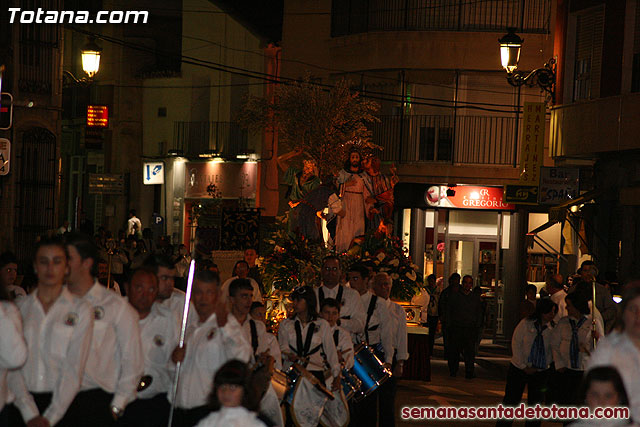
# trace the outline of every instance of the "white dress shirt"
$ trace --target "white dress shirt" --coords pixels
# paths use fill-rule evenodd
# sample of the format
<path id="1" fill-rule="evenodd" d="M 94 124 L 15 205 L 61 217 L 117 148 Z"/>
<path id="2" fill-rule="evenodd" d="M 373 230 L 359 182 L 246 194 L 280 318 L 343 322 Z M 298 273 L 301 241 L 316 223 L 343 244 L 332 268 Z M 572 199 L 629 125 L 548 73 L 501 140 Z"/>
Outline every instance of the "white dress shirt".
<path id="1" fill-rule="evenodd" d="M 374 346 L 381 343 L 385 356 L 385 363 L 392 363 L 394 352 L 394 334 L 397 329 L 394 329 L 395 319 L 390 313 L 388 303 L 381 298 L 376 297 L 375 307 L 372 315 L 369 321 L 368 329 L 369 345 Z M 374 296 L 371 292 L 367 292 L 360 296 L 365 312 L 365 328 L 368 309 L 371 300 Z M 353 343 L 367 342 L 365 332 L 357 335 Z M 406 321 L 405 323 L 405 333 L 406 331 Z"/>
<path id="2" fill-rule="evenodd" d="M 171 296 L 169 298 L 162 300 L 157 300 L 161 305 L 169 309 L 177 320 L 179 328 L 181 328 L 184 306 L 186 296 L 185 292 L 178 289 L 174 289 Z M 187 321 L 187 327 L 194 326 L 197 322 L 197 313 L 194 305 L 192 301 L 190 301 L 190 306 Z"/>
<path id="3" fill-rule="evenodd" d="M 20 368 L 25 362 L 27 358 L 28 352 L 27 346 L 23 336 L 21 315 L 19 310 L 12 302 L 6 301 L 0 301 L 0 404 L 0 412 L 7 401 L 8 394 L 7 375 L 7 370 Z"/>
<path id="4" fill-rule="evenodd" d="M 237 407 L 222 407 L 219 411 L 213 412 L 199 422 L 195 427 L 267 427 L 264 423 L 257 418 L 256 414 L 241 406 Z"/>
<path id="5" fill-rule="evenodd" d="M 349 287 L 338 285 L 331 289 L 328 288 L 323 285 L 314 289 L 318 302 L 317 311 L 320 312 L 320 289 L 322 291 L 324 298 L 331 298 L 336 299 L 340 288 L 343 288 L 341 301 L 337 301 L 341 304 L 340 313 L 340 326 L 348 331 L 353 335 L 363 332 L 366 318 L 366 309 L 362 307 L 362 304 L 359 293 L 355 290 Z"/>
<path id="6" fill-rule="evenodd" d="M 559 320 L 563 317 L 568 315 L 566 308 L 566 303 L 565 298 L 567 294 L 564 290 L 560 290 L 550 296 L 551 301 L 558 305 L 558 310 L 553 320 L 555 324 L 558 324 Z"/>
<path id="7" fill-rule="evenodd" d="M 173 380 L 175 366 L 171 360 L 171 354 L 178 344 L 179 336 L 179 328 L 171 311 L 158 303 L 154 303 L 149 314 L 143 319 L 139 320 L 142 348 L 144 356 L 144 375 L 152 376 L 152 381 L 148 388 L 138 393 L 138 398 L 143 399 L 151 398 L 160 393 L 166 393 L 170 390 Z"/>
<path id="8" fill-rule="evenodd" d="M 601 339 L 587 364 L 587 370 L 601 366 L 611 366 L 617 369 L 623 381 L 629 401 L 629 406 L 631 413 L 631 417 L 635 420 L 640 420 L 640 351 L 634 344 L 625 332 L 614 331 Z"/>
<path id="9" fill-rule="evenodd" d="M 239 324 L 233 315 L 229 315 L 225 326 L 219 328 L 215 312 L 204 322 L 195 326 L 188 331 L 186 341 L 186 352 L 184 360 L 181 366 L 180 380 L 176 400 L 176 407 L 188 409 L 206 405 L 213 386 L 214 375 L 223 364 L 232 359 L 237 359 L 248 364 L 251 357 L 251 348 L 244 335 Z"/>
<path id="10" fill-rule="evenodd" d="M 310 325 L 314 324 L 314 329 L 309 350 L 312 354 L 308 355 L 309 359 L 306 369 L 313 371 L 325 371 L 325 358 L 328 365 L 334 378 L 339 374 L 340 370 L 336 347 L 334 343 L 330 325 L 323 319 L 319 318 L 304 325 L 297 318 L 289 318 L 282 321 L 279 326 L 278 333 L 278 339 L 282 354 L 289 353 L 299 354 L 303 350 L 298 348 L 295 324 L 299 323 L 301 327 L 302 342 L 304 346 Z M 283 357 L 283 365 L 286 370 L 293 364 L 285 357 Z M 318 347 L 318 351 L 312 351 Z"/>
<path id="11" fill-rule="evenodd" d="M 249 277 L 244 278 L 249 281 L 253 288 L 252 302 L 262 302 L 262 297 L 258 283 L 254 279 Z M 229 287 L 232 281 L 239 278 L 238 275 L 230 278 L 224 282 L 221 288 L 220 297 L 223 301 L 227 301 L 229 296 Z"/>
<path id="12" fill-rule="evenodd" d="M 408 339 L 406 321 L 406 314 L 403 308 L 389 299 L 388 298 L 385 302 L 394 321 L 393 324 L 394 338 L 393 345 L 396 351 L 396 360 L 401 361 L 405 361 L 409 359 L 408 348 Z M 386 354 L 385 358 L 389 357 Z"/>
<path id="13" fill-rule="evenodd" d="M 516 368 L 523 369 L 532 366 L 528 361 L 532 346 L 537 335 L 537 331 L 535 327 L 535 321 L 526 318 L 521 320 L 515 329 L 512 338 L 512 355 L 511 362 Z M 547 368 L 553 360 L 553 356 L 551 346 L 553 329 L 548 324 L 547 327 L 542 333 L 545 349 L 545 353 Z"/>
<path id="14" fill-rule="evenodd" d="M 9 372 L 8 379 L 10 391 L 15 395 L 15 403 L 25 420 L 30 420 L 40 414 L 30 392 L 52 392 L 52 402 L 42 415 L 48 419 L 51 425 L 56 424 L 64 415 L 80 388 L 82 378 L 88 358 L 93 328 L 93 317 L 90 305 L 78 298 L 63 287 L 60 295 L 46 313 L 37 297 L 38 289 L 18 302 L 23 322 L 23 330 L 29 353 L 25 365 L 19 370 Z"/>
<path id="15" fill-rule="evenodd" d="M 81 298 L 92 306 L 94 317 L 94 325 L 92 343 L 82 384 L 83 391 L 99 388 L 114 395 L 111 405 L 121 409 L 135 399 L 137 387 L 144 370 L 144 358 L 141 344 L 138 313 L 132 308 L 124 298 L 107 289 L 96 281 L 90 290 Z"/>
<path id="16" fill-rule="evenodd" d="M 570 322 L 570 317 L 564 316 L 552 330 L 551 343 L 554 363 L 556 370 L 563 368 L 571 369 L 571 361 L 570 348 L 572 336 L 572 328 Z M 574 370 L 584 370 L 589 358 L 589 354 L 593 351 L 592 326 L 591 316 L 589 315 L 577 331 L 579 352 L 578 367 Z M 604 336 L 604 328 L 601 321 L 596 320 L 596 330 L 600 337 Z M 571 318 L 577 324 L 579 320 Z"/>
<path id="17" fill-rule="evenodd" d="M 341 353 L 344 361 L 344 367 L 347 369 L 351 369 L 354 365 L 354 348 L 350 333 L 341 327 L 336 325 L 331 328 L 331 336 L 334 337 L 337 330 L 338 332 L 338 342 L 336 346 L 336 350 Z M 335 344 L 335 337 L 334 342 Z"/>
<path id="18" fill-rule="evenodd" d="M 250 345 L 252 349 L 252 355 L 253 353 L 253 346 L 251 334 L 251 322 L 255 324 L 257 335 L 257 348 L 255 351 L 255 355 L 267 352 L 275 359 L 275 368 L 282 370 L 282 360 L 280 348 L 274 335 L 267 332 L 266 327 L 264 323 L 253 319 L 248 315 L 241 325 L 242 330 L 247 341 Z"/>

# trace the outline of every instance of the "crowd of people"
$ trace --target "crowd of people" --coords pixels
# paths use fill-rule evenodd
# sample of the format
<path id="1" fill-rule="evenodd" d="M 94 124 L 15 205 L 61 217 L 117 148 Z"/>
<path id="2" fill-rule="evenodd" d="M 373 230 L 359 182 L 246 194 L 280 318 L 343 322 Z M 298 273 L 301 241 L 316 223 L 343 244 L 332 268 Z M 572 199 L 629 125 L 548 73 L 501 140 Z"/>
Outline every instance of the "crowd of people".
<path id="1" fill-rule="evenodd" d="M 378 273 L 370 265 L 356 264 L 343 273 L 338 257 L 325 257 L 316 286 L 300 287 L 290 294 L 291 307 L 287 318 L 280 323 L 276 336 L 266 329 L 263 298 L 259 282 L 251 277 L 250 261 L 238 260 L 232 277 L 222 284 L 216 267 L 211 261 L 197 261 L 183 346 L 179 346 L 186 294 L 175 287 L 180 259 L 157 250 L 133 265 L 122 260 L 123 271 L 113 270 L 114 248 L 104 247 L 100 235 L 93 239 L 80 234 L 65 233 L 65 238 L 41 238 L 32 259 L 36 285 L 28 290 L 16 285 L 17 261 L 10 252 L 0 256 L 0 426 L 165 426 L 171 416 L 174 426 L 270 425 L 346 425 L 350 415 L 352 425 L 394 425 L 395 390 L 408 356 L 405 311 L 389 299 L 392 281 L 386 273 Z M 344 397 L 342 378 L 349 373 L 362 342 L 373 349 L 390 378 L 355 402 Z M 277 372 L 292 373 L 292 369 L 303 375 L 290 400 L 277 394 L 271 379 Z M 112 272 L 119 286 L 99 281 L 105 250 L 111 250 Z M 336 398 L 330 399 L 316 390 L 323 388 Z M 245 258 L 255 258 L 255 250 L 245 251 Z"/>

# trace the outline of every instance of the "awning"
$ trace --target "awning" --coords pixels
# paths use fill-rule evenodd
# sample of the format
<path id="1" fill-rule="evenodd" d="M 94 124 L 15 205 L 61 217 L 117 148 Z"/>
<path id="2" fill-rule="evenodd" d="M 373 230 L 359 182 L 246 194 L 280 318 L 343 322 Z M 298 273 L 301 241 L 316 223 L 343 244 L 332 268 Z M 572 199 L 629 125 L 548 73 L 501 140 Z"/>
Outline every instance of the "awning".
<path id="1" fill-rule="evenodd" d="M 549 221 L 533 230 L 528 232 L 527 235 L 535 235 L 549 228 L 555 224 L 563 221 L 566 216 L 566 210 L 572 206 L 585 203 L 593 199 L 603 193 L 602 189 L 597 189 L 585 193 L 582 195 L 573 199 L 568 200 L 556 206 L 550 208 L 549 213 Z"/>

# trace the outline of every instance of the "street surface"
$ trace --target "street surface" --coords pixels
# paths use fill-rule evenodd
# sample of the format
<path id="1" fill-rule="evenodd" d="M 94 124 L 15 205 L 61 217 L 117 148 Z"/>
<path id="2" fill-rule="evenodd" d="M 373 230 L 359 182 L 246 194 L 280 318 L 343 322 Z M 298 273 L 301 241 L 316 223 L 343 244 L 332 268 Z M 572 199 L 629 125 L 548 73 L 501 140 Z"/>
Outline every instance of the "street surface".
<path id="1" fill-rule="evenodd" d="M 462 362 L 457 377 L 450 377 L 446 361 L 443 358 L 442 341 L 440 337 L 436 342 L 431 364 L 432 373 L 430 382 L 406 380 L 400 381 L 396 400 L 397 426 L 427 426 L 431 425 L 444 426 L 495 426 L 495 421 L 470 420 L 457 422 L 448 420 L 438 421 L 411 421 L 401 420 L 399 415 L 403 406 L 431 406 L 436 407 L 445 406 L 491 406 L 499 404 L 502 400 L 504 392 L 506 375 L 510 357 L 506 349 L 490 344 L 490 340 L 483 340 L 480 349 L 479 356 L 476 360 L 475 379 L 464 379 L 464 366 Z M 558 423 L 543 423 L 542 427 L 562 426 Z M 513 426 L 523 426 L 525 422 L 514 422 Z M 526 390 L 523 399 L 526 400 Z"/>

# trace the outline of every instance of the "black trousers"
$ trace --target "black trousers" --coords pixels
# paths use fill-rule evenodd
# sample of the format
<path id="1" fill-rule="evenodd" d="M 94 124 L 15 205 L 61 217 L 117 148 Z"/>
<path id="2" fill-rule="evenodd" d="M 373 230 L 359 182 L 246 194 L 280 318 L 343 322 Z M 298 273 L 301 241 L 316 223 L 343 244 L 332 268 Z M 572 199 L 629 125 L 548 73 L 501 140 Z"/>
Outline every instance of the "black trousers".
<path id="1" fill-rule="evenodd" d="M 61 426 L 68 427 L 83 427 L 89 424 L 93 427 L 109 427 L 117 424 L 113 417 L 110 408 L 113 394 L 100 389 L 92 389 L 85 391 L 79 392 L 72 402 L 60 423 Z"/>
<path id="2" fill-rule="evenodd" d="M 433 351 L 437 328 L 439 317 L 435 316 L 428 315 L 427 321 L 427 325 L 429 329 L 428 341 L 429 355 L 433 357 Z"/>
<path id="3" fill-rule="evenodd" d="M 23 420 L 21 413 L 15 405 L 11 404 L 5 407 L 0 415 L 0 426 L 17 427 L 26 426 L 26 423 L 31 420 Z M 31 394 L 40 413 L 41 414 L 47 409 L 51 402 L 52 398 L 52 392 L 42 393 L 32 393 Z"/>
<path id="4" fill-rule="evenodd" d="M 450 373 L 456 374 L 458 370 L 460 359 L 460 353 L 464 353 L 465 371 L 467 375 L 471 375 L 474 373 L 474 369 L 476 350 L 476 342 L 478 334 L 478 328 L 470 327 L 452 326 L 450 336 L 453 345 L 449 355 L 451 359 L 449 365 Z"/>
<path id="5" fill-rule="evenodd" d="M 544 403 L 545 396 L 548 380 L 549 370 L 539 371 L 533 374 L 528 374 L 523 370 L 518 368 L 511 363 L 507 375 L 503 405 L 513 407 L 517 406 L 521 401 L 525 386 L 526 386 L 528 395 L 527 404 L 533 406 L 538 403 Z M 500 427 L 512 426 L 513 420 L 505 420 L 503 421 L 498 421 L 496 425 Z M 525 426 L 540 426 L 541 422 L 537 421 L 526 421 Z"/>
<path id="6" fill-rule="evenodd" d="M 552 386 L 555 392 L 555 402 L 559 405 L 574 405 L 579 403 L 578 391 L 580 387 L 584 373 L 582 370 L 575 370 L 567 369 L 562 372 L 554 371 L 550 380 L 550 385 L 553 384 Z"/>
<path id="7" fill-rule="evenodd" d="M 123 416 L 118 422 L 118 426 L 131 427 L 166 427 L 169 416 L 170 405 L 164 393 L 160 393 L 152 398 L 144 399 L 137 399 L 128 405 Z"/>
<path id="8" fill-rule="evenodd" d="M 174 411 L 173 423 L 173 427 L 192 427 L 196 425 L 199 421 L 207 416 L 211 411 L 209 407 L 205 405 L 189 409 L 175 408 Z"/>

